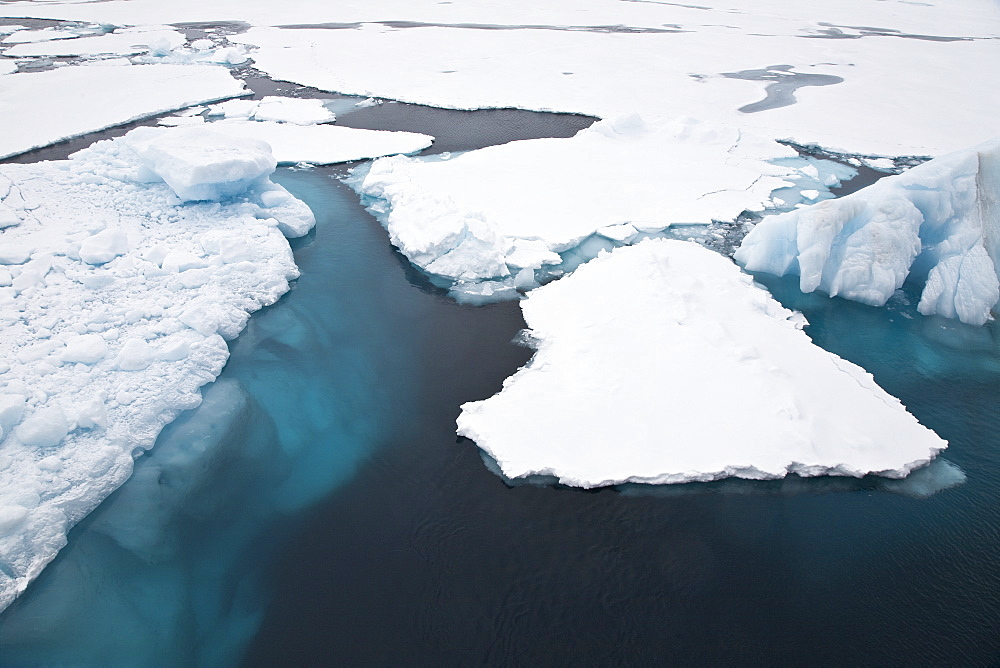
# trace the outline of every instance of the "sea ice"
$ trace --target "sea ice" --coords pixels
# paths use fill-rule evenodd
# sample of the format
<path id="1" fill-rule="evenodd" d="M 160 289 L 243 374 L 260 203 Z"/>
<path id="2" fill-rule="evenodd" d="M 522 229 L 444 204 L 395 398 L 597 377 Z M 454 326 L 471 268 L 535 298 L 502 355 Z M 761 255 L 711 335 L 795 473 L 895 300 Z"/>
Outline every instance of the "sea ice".
<path id="1" fill-rule="evenodd" d="M 46 56 L 85 56 L 109 54 L 124 55 L 133 55 L 149 51 L 152 45 L 174 49 L 183 45 L 185 41 L 184 35 L 176 30 L 166 29 L 160 26 L 153 26 L 146 30 L 136 29 L 120 29 L 104 35 L 47 41 L 40 41 L 18 44 L 6 50 L 4 54 L 11 57 Z"/>
<path id="2" fill-rule="evenodd" d="M 457 282 L 511 276 L 523 269 L 561 263 L 558 253 L 574 247 L 598 230 L 611 235 L 628 228 L 654 233 L 677 224 L 707 224 L 715 220 L 732 220 L 745 210 L 764 210 L 774 189 L 789 185 L 793 170 L 766 161 L 795 156 L 793 149 L 734 129 L 688 119 L 667 123 L 648 123 L 636 115 L 601 121 L 571 138 L 525 140 L 466 153 L 447 159 L 394 157 L 377 160 L 354 184 L 360 193 L 376 200 L 372 209 L 386 226 L 395 245 L 414 263 L 429 273 Z"/>
<path id="3" fill-rule="evenodd" d="M 370 20 L 353 30 L 254 28 L 230 39 L 255 46 L 255 66 L 275 78 L 337 92 L 463 109 L 511 107 L 587 114 L 606 119 L 634 112 L 649 120 L 691 117 L 737 127 L 766 137 L 863 155 L 938 155 L 986 140 L 994 133 L 986 120 L 1000 103 L 1000 93 L 975 76 L 954 76 L 954 72 L 973 72 L 999 58 L 997 8 L 971 1 L 955 7 L 909 5 L 887 17 L 875 1 L 847 0 L 811 13 L 770 2 L 770 10 L 747 3 L 741 12 L 731 3 L 705 1 L 696 10 L 658 2 L 593 2 L 557 4 L 540 11 L 536 4 L 508 3 L 505 9 L 417 7 L 391 15 L 398 22 L 403 14 L 447 14 L 447 19 L 412 19 L 422 23 L 401 30 L 372 7 L 367 19 L 348 19 L 349 10 L 323 16 L 322 22 Z M 759 104 L 779 84 L 795 79 L 837 84 L 799 88 L 793 105 L 766 108 Z M 859 31 L 854 39 L 826 39 L 828 26 L 884 26 L 890 30 Z M 482 15 L 467 22 L 491 28 L 483 15 L 508 14 L 491 30 L 463 24 L 457 15 L 467 12 Z M 756 72 L 759 77 L 733 78 L 727 74 Z M 853 15 L 858 22 L 838 21 L 833 15 Z M 539 13 L 550 15 L 551 24 L 540 21 Z M 933 82 L 934 95 L 927 95 L 928 81 Z"/>
<path id="4" fill-rule="evenodd" d="M 506 380 L 502 391 L 487 400 L 464 404 L 458 422 L 458 433 L 472 439 L 497 461 L 510 479 L 544 474 L 572 486 L 593 487 L 629 482 L 675 483 L 732 476 L 755 479 L 780 478 L 792 472 L 805 476 L 878 474 L 898 479 L 930 461 L 947 443 L 923 426 L 861 368 L 815 346 L 802 330 L 803 316 L 782 307 L 727 258 L 692 243 L 670 240 L 649 240 L 600 257 L 578 268 L 571 276 L 533 291 L 521 303 L 535 355 L 528 365 Z"/>
<path id="5" fill-rule="evenodd" d="M 777 274 L 799 274 L 802 292 L 820 291 L 880 307 L 909 277 L 925 283 L 918 309 L 925 314 L 939 314 L 973 324 L 985 324 L 1000 297 L 1000 138 L 972 148 L 932 160 L 899 175 L 887 177 L 851 195 L 763 219 L 744 239 L 734 258 L 749 270 Z"/>
<path id="6" fill-rule="evenodd" d="M 202 128 L 183 128 L 170 130 L 161 128 L 139 128 L 127 134 L 129 143 L 146 169 L 168 185 L 182 201 L 218 201 L 232 197 L 264 183 L 276 167 L 276 161 L 267 143 L 245 139 L 236 139 Z M 147 180 L 146 174 L 142 174 L 141 179 Z"/>
<path id="7" fill-rule="evenodd" d="M 0 258 L 12 285 L 0 288 L 0 471 L 0 609 L 11 602 L 66 542 L 65 533 L 129 476 L 134 456 L 151 446 L 161 427 L 182 411 L 200 403 L 199 387 L 215 378 L 228 357 L 226 342 L 243 328 L 251 312 L 276 301 L 298 272 L 283 234 L 303 235 L 314 222 L 308 207 L 266 177 L 275 165 L 265 146 L 199 130 L 140 128 L 121 138 L 99 142 L 63 161 L 0 166 L 0 200 L 18 215 L 18 224 L 0 231 L 0 248 L 14 249 Z"/>
<path id="8" fill-rule="evenodd" d="M 269 144 L 278 163 L 307 163 L 321 165 L 360 160 L 398 154 L 409 155 L 420 151 L 433 144 L 433 137 L 420 133 L 358 129 L 325 124 L 315 125 L 254 121 L 226 120 L 205 125 L 212 131 L 235 138 L 263 141 Z"/>
<path id="9" fill-rule="evenodd" d="M 225 68 L 216 66 L 143 65 L 139 66 L 63 67 L 48 71 L 12 74 L 0 77 L 0 127 L 17 128 L 17 132 L 0 132 L 0 158 L 14 155 L 64 139 L 195 104 L 248 94 L 242 83 L 234 79 Z"/>
<path id="10" fill-rule="evenodd" d="M 335 116 L 323 103 L 321 99 L 305 99 L 271 96 L 267 96 L 260 100 L 234 100 L 213 105 L 209 109 L 209 116 L 222 115 L 228 119 L 239 119 L 288 123 L 299 125 L 311 125 L 335 121 Z"/>

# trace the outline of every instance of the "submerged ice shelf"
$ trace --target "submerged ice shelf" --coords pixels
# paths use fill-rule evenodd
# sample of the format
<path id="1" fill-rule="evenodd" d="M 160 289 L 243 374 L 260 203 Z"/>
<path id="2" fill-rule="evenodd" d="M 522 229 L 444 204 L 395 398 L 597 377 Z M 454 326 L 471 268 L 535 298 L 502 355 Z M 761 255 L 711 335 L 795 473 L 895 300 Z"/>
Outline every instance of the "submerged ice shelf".
<path id="1" fill-rule="evenodd" d="M 781 478 L 787 474 L 862 476 L 869 473 L 898 478 L 927 463 L 948 444 L 910 415 L 898 400 L 884 392 L 863 369 L 819 348 L 802 332 L 803 316 L 783 308 L 727 258 L 688 242 L 651 240 L 596 258 L 562 280 L 532 291 L 521 304 L 535 355 L 529 364 L 505 382 L 501 392 L 486 400 L 464 404 L 457 433 L 469 437 L 494 458 L 507 477 L 553 476 L 568 486 L 593 487 L 632 482 L 660 484 L 710 480 L 731 476 L 755 479 Z"/>
<path id="2" fill-rule="evenodd" d="M 1000 297 L 1000 139 L 935 159 L 896 176 L 889 177 L 850 195 L 763 219 L 746 237 L 734 258 L 748 269 L 780 275 L 797 274 L 802 292 L 817 291 L 882 307 L 905 280 L 917 280 L 924 285 L 918 309 L 923 314 L 937 314 L 977 325 L 987 322 Z"/>
<path id="3" fill-rule="evenodd" d="M 267 146 L 196 129 L 141 128 L 119 139 L 99 142 L 63 161 L 0 166 L 0 357 L 3 361 L 0 407 L 0 605 L 4 608 L 64 546 L 66 532 L 130 475 L 133 457 L 150 447 L 163 424 L 200 402 L 199 387 L 217 376 L 229 355 L 225 341 L 243 329 L 251 312 L 276 301 L 298 274 L 285 236 L 305 235 L 315 222 L 310 209 L 268 178 L 276 163 Z"/>

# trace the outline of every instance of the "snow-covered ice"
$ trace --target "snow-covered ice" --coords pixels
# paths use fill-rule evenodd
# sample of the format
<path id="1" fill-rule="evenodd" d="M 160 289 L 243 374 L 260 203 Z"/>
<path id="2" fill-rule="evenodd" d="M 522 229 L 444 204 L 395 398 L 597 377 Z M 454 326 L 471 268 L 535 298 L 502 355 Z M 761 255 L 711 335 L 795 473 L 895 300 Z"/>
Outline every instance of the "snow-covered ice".
<path id="1" fill-rule="evenodd" d="M 785 139 L 847 153 L 874 155 L 937 155 L 988 140 L 995 132 L 986 121 L 1000 102 L 1000 93 L 975 76 L 954 76 L 955 72 L 980 72 L 985 63 L 1000 63 L 1000 15 L 985 3 L 969 2 L 945 12 L 944 6 L 910 7 L 882 16 L 884 30 L 857 31 L 852 39 L 848 26 L 871 26 L 884 9 L 869 0 L 847 1 L 811 10 L 750 6 L 735 11 L 732 3 L 705 2 L 699 10 L 662 3 L 594 2 L 561 4 L 539 11 L 511 2 L 508 21 L 492 25 L 482 18 L 475 21 L 484 30 L 453 20 L 401 28 L 396 24 L 367 23 L 354 30 L 254 28 L 231 39 L 260 47 L 254 54 L 255 66 L 274 77 L 331 91 L 464 109 L 510 107 L 591 114 L 604 119 L 635 112 L 650 120 L 689 117 L 730 125 L 774 139 Z M 794 89 L 794 104 L 778 107 L 759 105 L 778 85 Z M 834 15 L 853 13 L 859 22 L 839 21 Z M 547 27 L 538 14 L 560 14 Z M 842 38 L 828 33 L 838 25 Z M 815 85 L 816 76 L 829 85 Z M 385 21 L 385 14 L 369 20 Z"/>
<path id="2" fill-rule="evenodd" d="M 18 128 L 16 132 L 0 132 L 0 159 L 69 138 L 161 113 L 201 103 L 249 94 L 243 84 L 232 77 L 225 68 L 214 66 L 142 65 L 138 66 L 66 67 L 35 73 L 19 73 L 0 77 L 0 128 Z"/>
<path id="3" fill-rule="evenodd" d="M 322 100 L 268 96 L 260 100 L 235 99 L 210 106 L 205 117 L 186 112 L 159 120 L 161 125 L 174 126 L 198 126 L 210 128 L 213 132 L 243 140 L 255 140 L 267 143 L 278 163 L 289 164 L 303 163 L 321 165 L 367 159 L 398 154 L 409 155 L 420 151 L 433 144 L 433 137 L 421 133 L 359 129 L 332 125 L 336 115 L 326 107 Z"/>
<path id="4" fill-rule="evenodd" d="M 433 143 L 433 137 L 420 133 L 358 129 L 327 124 L 306 126 L 286 123 L 235 120 L 212 123 L 205 126 L 216 132 L 236 138 L 254 139 L 268 143 L 279 163 L 307 163 L 320 165 L 359 160 L 397 154 L 407 155 L 421 151 Z"/>
<path id="5" fill-rule="evenodd" d="M 335 121 L 335 114 L 328 109 L 320 99 L 306 99 L 272 96 L 266 96 L 260 100 L 232 100 L 214 105 L 209 108 L 209 116 L 222 116 L 228 119 L 236 119 L 280 122 L 301 125 L 311 125 Z"/>
<path id="6" fill-rule="evenodd" d="M 67 531 L 130 475 L 133 457 L 152 445 L 161 427 L 181 411 L 200 403 L 199 387 L 215 378 L 228 358 L 226 342 L 243 328 L 250 313 L 277 300 L 298 273 L 285 237 L 305 234 L 314 222 L 309 208 L 267 178 L 275 163 L 262 145 L 250 141 L 242 149 L 234 139 L 204 130 L 141 128 L 119 139 L 98 142 L 65 161 L 0 166 L 0 206 L 17 220 L 0 231 L 0 413 L 0 608 L 7 606 L 65 543 Z"/>
<path id="7" fill-rule="evenodd" d="M 506 381 L 501 392 L 486 400 L 464 404 L 457 428 L 492 456 L 507 477 L 554 476 L 567 485 L 593 487 L 627 482 L 675 483 L 732 476 L 755 479 L 780 478 L 788 474 L 861 476 L 870 472 L 899 478 L 930 461 L 947 443 L 923 426 L 861 368 L 815 346 L 802 330 L 803 317 L 782 307 L 727 258 L 692 243 L 670 240 L 649 240 L 597 258 L 564 279 L 535 290 L 521 304 L 535 355 L 528 365 Z"/>
<path id="8" fill-rule="evenodd" d="M 184 35 L 177 31 L 156 26 L 146 30 L 122 29 L 104 35 L 47 41 L 28 42 L 15 45 L 3 53 L 10 57 L 47 56 L 83 56 L 108 54 L 131 55 L 147 52 L 152 48 L 173 49 L 180 47 L 185 43 Z"/>
<path id="9" fill-rule="evenodd" d="M 881 307 L 909 277 L 925 283 L 918 307 L 922 314 L 939 314 L 973 324 L 985 324 L 1000 297 L 1000 139 L 996 140 L 926 162 L 900 175 L 885 178 L 851 195 L 766 218 L 749 233 L 734 257 L 749 270 L 781 275 L 798 273 L 802 292 L 817 290 Z"/>
<path id="10" fill-rule="evenodd" d="M 466 153 L 447 159 L 394 157 L 377 160 L 355 186 L 363 194 L 381 201 L 372 208 L 385 224 L 395 245 L 413 262 L 431 274 L 460 282 L 511 276 L 522 270 L 561 263 L 558 253 L 572 248 L 597 231 L 614 237 L 620 232 L 634 238 L 637 231 L 656 232 L 677 224 L 707 224 L 715 220 L 732 220 L 745 210 L 761 211 L 770 203 L 771 192 L 789 183 L 794 170 L 769 163 L 769 159 L 795 157 L 794 149 L 732 129 L 690 119 L 649 124 L 636 114 L 600 122 L 570 138 L 525 140 Z"/>

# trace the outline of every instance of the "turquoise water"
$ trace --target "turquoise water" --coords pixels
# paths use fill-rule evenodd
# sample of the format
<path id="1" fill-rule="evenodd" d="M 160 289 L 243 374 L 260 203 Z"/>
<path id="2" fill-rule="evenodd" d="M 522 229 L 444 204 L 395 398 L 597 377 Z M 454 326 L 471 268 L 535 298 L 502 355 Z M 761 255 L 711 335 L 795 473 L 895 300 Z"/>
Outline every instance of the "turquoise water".
<path id="1" fill-rule="evenodd" d="M 916 314 L 914 292 L 902 291 L 883 309 L 798 292 L 793 280 L 760 278 L 784 304 L 805 311 L 815 342 L 867 368 L 921 420 L 952 443 L 944 458 L 965 472 L 965 481 L 932 494 L 934 485 L 901 488 L 874 478 L 695 484 L 662 489 L 634 487 L 587 492 L 544 486 L 509 486 L 487 469 L 475 445 L 453 435 L 460 403 L 489 396 L 531 353 L 510 343 L 523 324 L 516 303 L 460 307 L 411 268 L 333 170 L 281 171 L 277 178 L 317 212 L 317 230 L 293 245 L 303 276 L 279 303 L 255 315 L 232 347 L 232 358 L 200 407 L 169 426 L 128 483 L 72 532 L 69 545 L 23 596 L 0 617 L 0 664 L 173 665 L 337 665 L 759 663 L 989 664 L 1000 658 L 1000 457 L 996 410 L 1000 389 L 1000 330 L 994 325 L 978 328 Z"/>

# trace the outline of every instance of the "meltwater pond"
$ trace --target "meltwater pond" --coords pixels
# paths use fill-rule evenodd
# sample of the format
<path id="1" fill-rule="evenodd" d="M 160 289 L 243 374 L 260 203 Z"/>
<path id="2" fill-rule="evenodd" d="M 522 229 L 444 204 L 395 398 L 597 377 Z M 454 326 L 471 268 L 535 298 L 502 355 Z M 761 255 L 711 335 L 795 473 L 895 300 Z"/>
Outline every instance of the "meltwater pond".
<path id="1" fill-rule="evenodd" d="M 330 170 L 283 171 L 275 178 L 310 204 L 319 218 L 315 232 L 293 244 L 303 276 L 279 303 L 254 315 L 202 407 L 169 426 L 128 483 L 72 532 L 68 548 L 0 618 L 0 665 L 317 665 L 851 663 L 988 664 L 1000 658 L 1000 445 L 995 415 L 1000 386 L 997 325 L 978 328 L 916 314 L 913 296 L 902 290 L 883 310 L 796 290 L 795 281 L 761 278 L 784 304 L 804 311 L 812 324 L 807 331 L 819 344 L 867 368 L 920 419 L 952 443 L 944 458 L 966 472 L 966 481 L 933 494 L 934 484 L 890 484 L 877 478 L 723 482 L 658 488 L 630 487 L 589 492 L 534 485 L 509 486 L 489 470 L 473 443 L 454 437 L 460 403 L 489 396 L 531 353 L 510 343 L 522 324 L 516 303 L 460 307 L 426 282 L 389 244 L 386 234 Z"/>

